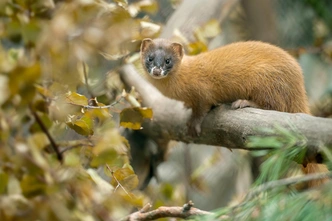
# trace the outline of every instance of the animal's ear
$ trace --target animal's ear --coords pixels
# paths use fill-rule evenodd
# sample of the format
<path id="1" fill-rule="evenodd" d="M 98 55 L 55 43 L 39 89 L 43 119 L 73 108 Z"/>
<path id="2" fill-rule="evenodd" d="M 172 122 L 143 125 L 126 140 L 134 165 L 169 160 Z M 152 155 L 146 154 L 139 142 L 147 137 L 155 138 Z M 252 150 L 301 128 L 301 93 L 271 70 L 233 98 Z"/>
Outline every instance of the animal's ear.
<path id="1" fill-rule="evenodd" d="M 183 57 L 184 51 L 183 46 L 179 43 L 172 43 L 171 45 L 174 52 L 181 58 Z"/>
<path id="2" fill-rule="evenodd" d="M 153 43 L 152 39 L 148 38 L 146 38 L 142 40 L 141 47 L 140 48 L 141 52 L 146 50 L 150 44 L 151 45 Z"/>

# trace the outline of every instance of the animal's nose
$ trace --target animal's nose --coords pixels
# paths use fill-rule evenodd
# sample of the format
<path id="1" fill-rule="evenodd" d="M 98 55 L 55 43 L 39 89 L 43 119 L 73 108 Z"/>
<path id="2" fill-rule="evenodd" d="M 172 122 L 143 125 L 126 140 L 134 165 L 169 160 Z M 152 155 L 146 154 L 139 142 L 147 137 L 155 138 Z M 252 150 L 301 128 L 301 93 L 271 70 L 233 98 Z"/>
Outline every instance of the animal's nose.
<path id="1" fill-rule="evenodd" d="M 153 74 L 155 76 L 160 76 L 162 71 L 160 68 L 154 68 L 153 71 L 152 75 Z"/>

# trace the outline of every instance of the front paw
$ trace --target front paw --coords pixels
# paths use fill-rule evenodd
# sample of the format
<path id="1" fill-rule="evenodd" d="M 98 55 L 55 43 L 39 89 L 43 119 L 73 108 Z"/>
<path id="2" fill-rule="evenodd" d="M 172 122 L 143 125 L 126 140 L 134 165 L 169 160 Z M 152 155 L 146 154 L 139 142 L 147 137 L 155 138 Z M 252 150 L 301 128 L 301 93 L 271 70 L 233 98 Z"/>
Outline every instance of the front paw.
<path id="1" fill-rule="evenodd" d="M 196 137 L 200 136 L 201 132 L 201 127 L 200 123 L 193 123 L 195 122 L 191 123 L 189 121 L 187 125 L 188 127 L 188 134 L 192 137 Z"/>

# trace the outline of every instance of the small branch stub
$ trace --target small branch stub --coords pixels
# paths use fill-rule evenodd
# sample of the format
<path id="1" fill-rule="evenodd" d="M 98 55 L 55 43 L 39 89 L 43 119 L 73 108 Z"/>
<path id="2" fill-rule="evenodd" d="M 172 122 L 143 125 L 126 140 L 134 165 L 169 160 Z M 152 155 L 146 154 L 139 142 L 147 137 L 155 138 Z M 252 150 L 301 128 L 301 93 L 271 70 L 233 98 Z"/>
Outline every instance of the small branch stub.
<path id="1" fill-rule="evenodd" d="M 153 206 L 149 203 L 145 205 L 139 212 L 141 213 L 145 213 L 149 211 L 152 207 Z"/>
<path id="2" fill-rule="evenodd" d="M 186 204 L 184 204 L 183 208 L 183 212 L 188 212 L 194 205 L 194 204 L 191 200 Z"/>

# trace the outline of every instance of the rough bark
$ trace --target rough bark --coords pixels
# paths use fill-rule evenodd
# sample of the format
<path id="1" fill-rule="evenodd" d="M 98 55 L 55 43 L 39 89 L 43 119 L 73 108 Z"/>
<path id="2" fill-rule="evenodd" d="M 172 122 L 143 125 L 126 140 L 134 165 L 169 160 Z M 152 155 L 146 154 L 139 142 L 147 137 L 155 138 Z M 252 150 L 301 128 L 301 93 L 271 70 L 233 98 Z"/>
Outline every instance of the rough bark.
<path id="1" fill-rule="evenodd" d="M 176 101 L 163 96 L 160 92 L 139 75 L 133 65 L 128 64 L 122 67 L 121 72 L 122 78 L 127 85 L 134 86 L 143 98 L 143 105 L 153 108 L 154 114 L 153 120 L 143 123 L 143 132 L 157 140 L 175 140 L 183 142 L 221 146 L 233 149 L 251 149 L 246 146 L 249 136 L 266 136 L 266 133 L 261 130 L 263 128 L 275 128 L 277 125 L 302 135 L 307 138 L 308 157 L 313 158 L 319 151 L 319 147 L 323 145 L 332 147 L 332 119 L 321 118 L 299 113 L 294 114 L 250 108 L 231 110 L 228 105 L 221 105 L 211 110 L 202 123 L 202 132 L 200 136 L 194 138 L 187 135 L 187 130 L 186 123 L 191 114 L 191 110 L 185 108 L 182 102 Z"/>

